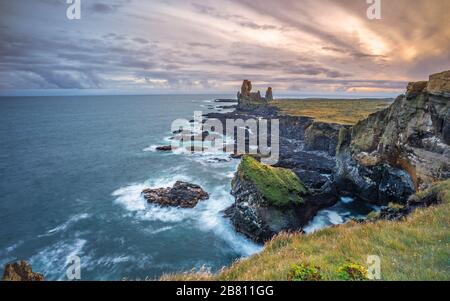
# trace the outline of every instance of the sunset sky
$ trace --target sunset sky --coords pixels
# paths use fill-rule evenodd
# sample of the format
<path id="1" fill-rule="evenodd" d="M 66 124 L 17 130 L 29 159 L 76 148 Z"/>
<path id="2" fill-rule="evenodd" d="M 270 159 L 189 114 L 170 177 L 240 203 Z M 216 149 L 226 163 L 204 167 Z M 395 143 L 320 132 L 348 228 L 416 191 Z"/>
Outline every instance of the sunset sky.
<path id="1" fill-rule="evenodd" d="M 66 15 L 66 0 L 0 0 L 0 91 L 30 89 L 89 89 L 161 92 L 191 92 L 236 91 L 243 78 L 252 80 L 258 89 L 271 84 L 275 91 L 339 93 L 377 92 L 398 94 L 403 91 L 407 81 L 426 79 L 429 74 L 450 69 L 450 0 L 382 0 L 382 20 L 368 20 L 366 16 L 366 0 L 157 0 L 81 0 L 82 20 L 67 20 Z"/>

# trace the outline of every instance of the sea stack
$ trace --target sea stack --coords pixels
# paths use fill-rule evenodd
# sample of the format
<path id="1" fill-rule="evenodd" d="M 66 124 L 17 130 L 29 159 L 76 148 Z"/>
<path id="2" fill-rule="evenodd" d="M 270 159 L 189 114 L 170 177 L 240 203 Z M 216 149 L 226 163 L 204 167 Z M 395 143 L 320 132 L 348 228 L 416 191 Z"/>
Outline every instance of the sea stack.
<path id="1" fill-rule="evenodd" d="M 239 105 L 255 105 L 266 104 L 271 100 L 273 100 L 272 92 L 272 88 L 269 88 L 266 93 L 266 98 L 262 97 L 260 91 L 255 92 L 251 92 L 253 87 L 251 81 L 247 80 L 244 80 L 242 86 L 241 85 L 241 90 L 237 95 Z M 270 100 L 268 100 L 267 97 L 268 95 L 270 98 Z"/>

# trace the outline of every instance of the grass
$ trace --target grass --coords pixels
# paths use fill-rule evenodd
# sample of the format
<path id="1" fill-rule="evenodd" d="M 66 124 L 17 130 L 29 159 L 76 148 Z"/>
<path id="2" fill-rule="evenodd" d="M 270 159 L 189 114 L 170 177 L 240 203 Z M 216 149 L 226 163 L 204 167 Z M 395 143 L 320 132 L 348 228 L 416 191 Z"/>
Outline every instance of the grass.
<path id="1" fill-rule="evenodd" d="M 306 266 L 320 268 L 321 279 L 334 280 L 342 280 L 342 267 L 347 265 L 354 266 L 365 266 L 368 255 L 378 255 L 381 260 L 381 275 L 383 280 L 450 280 L 450 180 L 436 185 L 428 191 L 419 193 L 417 197 L 424 197 L 432 195 L 440 200 L 442 204 L 427 208 L 417 210 L 403 221 L 378 221 L 364 224 L 350 223 L 332 228 L 328 228 L 309 235 L 295 234 L 280 234 L 269 242 L 261 253 L 237 262 L 231 266 L 216 274 L 203 275 L 202 280 L 285 280 L 292 279 L 292 266 Z M 195 280 L 198 276 L 187 274 L 165 276 L 165 280 Z"/>
<path id="2" fill-rule="evenodd" d="M 277 99 L 270 104 L 280 109 L 281 114 L 296 116 L 304 116 L 313 118 L 317 121 L 349 125 L 353 125 L 366 118 L 373 113 L 381 110 L 389 106 L 394 101 L 391 99 L 356 99 L 352 100 L 346 99 Z"/>
<path id="3" fill-rule="evenodd" d="M 261 163 L 251 156 L 246 155 L 242 159 L 241 163 L 238 168 L 237 174 L 241 179 L 251 181 L 265 200 L 280 208 L 288 206 L 293 203 L 296 204 L 301 204 L 303 201 L 302 196 L 306 194 L 307 190 L 296 174 L 288 169 L 272 167 Z"/>

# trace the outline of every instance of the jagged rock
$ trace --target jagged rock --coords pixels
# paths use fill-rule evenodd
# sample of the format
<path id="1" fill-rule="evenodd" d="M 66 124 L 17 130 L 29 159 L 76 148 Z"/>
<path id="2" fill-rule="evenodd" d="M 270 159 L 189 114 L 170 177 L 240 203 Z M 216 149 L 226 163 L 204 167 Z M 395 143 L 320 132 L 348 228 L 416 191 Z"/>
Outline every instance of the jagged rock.
<path id="1" fill-rule="evenodd" d="M 335 156 L 338 141 L 339 131 L 342 126 L 337 124 L 332 124 L 320 122 L 315 122 L 307 128 L 305 132 L 305 150 L 314 150 L 323 151 L 327 152 L 330 156 Z"/>
<path id="2" fill-rule="evenodd" d="M 427 91 L 431 94 L 439 96 L 450 97 L 450 70 L 439 73 L 430 76 L 427 88 Z"/>
<path id="3" fill-rule="evenodd" d="M 408 200 L 406 204 L 403 205 L 395 203 L 390 203 L 388 206 L 382 207 L 380 211 L 370 214 L 368 221 L 385 220 L 395 221 L 404 219 L 406 217 L 417 209 L 432 206 L 447 201 L 450 196 L 450 179 L 433 185 L 430 189 L 411 196 Z"/>
<path id="4" fill-rule="evenodd" d="M 410 82 L 407 87 L 406 97 L 409 99 L 416 97 L 421 93 L 427 88 L 428 82 L 426 81 L 421 81 L 417 82 Z"/>
<path id="5" fill-rule="evenodd" d="M 450 127 L 449 123 L 450 107 L 450 99 L 446 97 L 433 95 L 424 88 L 424 82 L 409 84 L 407 95 L 400 95 L 389 108 L 373 114 L 348 130 L 341 130 L 338 146 L 336 179 L 342 189 L 351 190 L 358 196 L 364 199 L 378 203 L 384 203 L 390 201 L 396 201 L 405 203 L 409 195 L 417 189 L 426 189 L 435 181 L 450 178 Z M 446 86 L 442 81 L 446 78 L 440 75 L 439 90 Z"/>
<path id="6" fill-rule="evenodd" d="M 265 95 L 265 100 L 268 102 L 273 101 L 273 94 L 272 87 L 268 87 L 268 88 Z"/>
<path id="7" fill-rule="evenodd" d="M 170 207 L 193 208 L 197 205 L 199 201 L 205 200 L 209 198 L 209 194 L 203 190 L 200 186 L 180 181 L 177 181 L 173 187 L 169 188 L 147 189 L 142 192 L 145 199 L 150 203 L 154 203 L 166 207 Z"/>
<path id="8" fill-rule="evenodd" d="M 244 80 L 242 85 L 241 90 L 237 95 L 238 101 L 238 107 L 244 106 L 247 105 L 256 105 L 267 104 L 267 100 L 266 99 L 261 97 L 261 95 L 260 91 L 256 92 L 251 92 L 252 90 L 252 85 L 251 81 L 247 80 Z"/>
<path id="9" fill-rule="evenodd" d="M 251 95 L 252 85 L 251 81 L 247 80 L 244 80 L 242 85 L 241 88 L 241 96 L 245 98 L 249 98 Z"/>
<path id="10" fill-rule="evenodd" d="M 10 263 L 6 265 L 4 270 L 3 281 L 44 281 L 44 277 L 42 274 L 38 273 L 32 271 L 32 267 L 25 261 L 19 261 L 14 263 Z"/>
<path id="11" fill-rule="evenodd" d="M 297 176 L 291 171 L 287 169 L 271 167 L 260 163 L 252 157 L 245 155 L 232 182 L 232 193 L 236 199 L 235 203 L 225 211 L 226 216 L 230 217 L 236 230 L 259 243 L 263 243 L 281 231 L 299 231 L 311 220 L 318 210 L 336 203 L 337 199 L 325 194 L 321 196 L 311 195 Z"/>

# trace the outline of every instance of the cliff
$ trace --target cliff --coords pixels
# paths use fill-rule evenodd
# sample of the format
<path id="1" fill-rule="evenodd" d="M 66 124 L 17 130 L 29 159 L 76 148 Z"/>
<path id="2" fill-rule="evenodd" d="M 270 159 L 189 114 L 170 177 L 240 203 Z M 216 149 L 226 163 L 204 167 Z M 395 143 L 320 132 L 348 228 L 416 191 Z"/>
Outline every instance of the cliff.
<path id="1" fill-rule="evenodd" d="M 415 82 L 408 85 L 406 94 L 399 96 L 389 108 L 373 114 L 350 129 L 343 128 L 339 135 L 336 180 L 342 191 L 354 194 L 368 201 L 376 203 L 399 202 L 406 202 L 409 196 L 417 190 L 429 187 L 434 181 L 450 178 L 450 70 L 442 73 L 431 75 L 428 82 Z"/>

